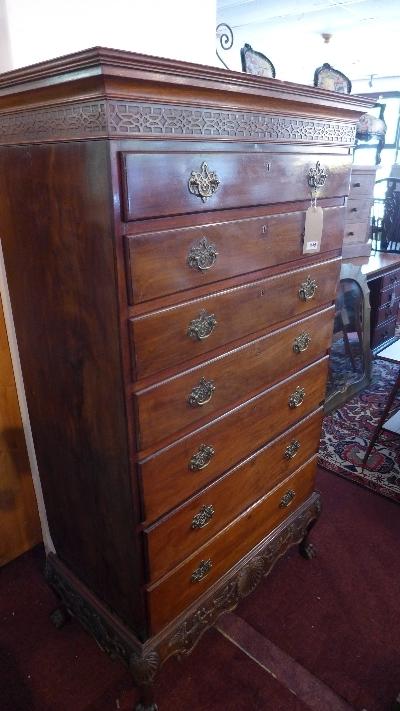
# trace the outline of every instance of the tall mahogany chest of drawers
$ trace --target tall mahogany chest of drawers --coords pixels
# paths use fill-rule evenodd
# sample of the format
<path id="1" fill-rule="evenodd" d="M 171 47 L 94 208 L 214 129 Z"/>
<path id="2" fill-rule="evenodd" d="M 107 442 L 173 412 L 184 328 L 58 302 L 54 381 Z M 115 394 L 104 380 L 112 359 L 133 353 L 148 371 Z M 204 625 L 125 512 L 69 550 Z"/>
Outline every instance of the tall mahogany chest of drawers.
<path id="1" fill-rule="evenodd" d="M 50 529 L 56 552 L 48 554 L 47 575 L 67 611 L 77 617 L 107 652 L 127 663 L 144 696 L 139 708 L 153 708 L 149 690 L 160 663 L 172 654 L 187 654 L 207 627 L 251 592 L 289 546 L 300 541 L 303 554 L 311 553 L 305 538 L 320 509 L 319 496 L 314 491 L 315 460 L 319 439 L 336 287 L 339 276 L 345 207 L 356 121 L 369 105 L 368 101 L 313 88 L 204 67 L 97 48 L 3 75 L 0 79 L 1 236 L 32 428 Z M 303 255 L 306 210 L 315 194 L 324 213 L 320 250 Z"/>

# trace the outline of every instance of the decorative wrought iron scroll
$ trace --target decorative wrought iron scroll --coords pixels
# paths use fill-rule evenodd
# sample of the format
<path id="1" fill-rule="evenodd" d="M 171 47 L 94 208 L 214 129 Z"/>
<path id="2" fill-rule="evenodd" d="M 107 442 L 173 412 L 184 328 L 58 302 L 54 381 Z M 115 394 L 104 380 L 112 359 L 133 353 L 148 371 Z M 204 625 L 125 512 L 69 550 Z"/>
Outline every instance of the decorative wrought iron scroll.
<path id="1" fill-rule="evenodd" d="M 233 32 L 230 26 L 225 23 L 219 23 L 216 28 L 217 46 L 216 53 L 218 58 L 224 66 L 225 68 L 229 70 L 229 68 L 218 52 L 218 43 L 224 51 L 231 49 L 234 40 L 233 37 Z"/>

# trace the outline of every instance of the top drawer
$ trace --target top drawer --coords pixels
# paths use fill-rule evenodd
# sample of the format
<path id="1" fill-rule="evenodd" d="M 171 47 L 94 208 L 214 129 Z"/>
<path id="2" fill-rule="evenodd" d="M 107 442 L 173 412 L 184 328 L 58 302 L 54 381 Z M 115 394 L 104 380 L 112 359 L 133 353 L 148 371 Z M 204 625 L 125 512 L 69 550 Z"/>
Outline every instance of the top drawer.
<path id="1" fill-rule="evenodd" d="M 198 153 L 187 151 L 150 153 L 122 152 L 124 218 L 128 221 L 181 214 L 269 204 L 308 199 L 311 195 L 308 183 L 308 174 L 318 160 L 327 173 L 325 185 L 319 191 L 319 198 L 344 196 L 348 194 L 350 175 L 351 157 L 346 155 L 308 155 L 292 153 L 242 152 L 218 152 Z"/>

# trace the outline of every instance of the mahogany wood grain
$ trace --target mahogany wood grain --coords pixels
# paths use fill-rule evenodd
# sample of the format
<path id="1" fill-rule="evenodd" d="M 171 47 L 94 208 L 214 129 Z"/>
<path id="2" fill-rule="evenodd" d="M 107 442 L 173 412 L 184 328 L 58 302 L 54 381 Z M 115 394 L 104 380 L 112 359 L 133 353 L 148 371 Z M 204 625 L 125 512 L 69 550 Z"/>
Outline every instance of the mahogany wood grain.
<path id="1" fill-rule="evenodd" d="M 42 540 L 41 529 L 37 505 L 29 463 L 11 358 L 1 300 L 0 301 L 0 566 L 9 562 L 34 546 Z"/>
<path id="2" fill-rule="evenodd" d="M 203 298 L 188 301 L 175 307 L 158 311 L 130 320 L 132 341 L 137 377 L 142 377 L 209 352 L 213 349 L 287 319 L 300 318 L 308 312 L 333 302 L 340 271 L 340 258 L 283 273 Z M 215 316 L 217 324 L 209 337 L 203 340 L 195 340 L 188 335 L 188 329 L 192 321 L 198 318 L 202 311 Z M 299 298 L 299 289 L 309 276 L 317 281 L 317 290 L 313 298 L 305 302 Z"/>
<path id="3" fill-rule="evenodd" d="M 215 482 L 204 489 L 177 510 L 173 511 L 168 517 L 148 528 L 145 532 L 148 555 L 148 568 L 150 580 L 155 580 L 170 570 L 218 532 L 242 511 L 269 491 L 296 469 L 300 467 L 318 451 L 323 414 L 321 409 L 308 417 L 244 461 Z M 203 528 L 192 528 L 193 519 L 203 508 L 212 505 L 215 514 Z M 299 448 L 291 460 L 285 457 L 285 451 L 292 442 L 298 442 Z M 168 539 L 168 548 L 164 545 Z"/>
<path id="4" fill-rule="evenodd" d="M 319 161 L 328 168 L 328 182 L 319 195 L 323 208 L 344 207 L 357 120 L 372 104 L 371 100 L 215 68 L 96 48 L 5 74 L 0 81 L 0 226 L 30 416 L 51 533 L 56 546 L 58 566 L 68 569 L 66 596 L 85 626 L 93 608 L 92 631 L 110 652 L 123 657 L 141 683 L 155 673 L 159 640 L 151 636 L 149 602 L 157 628 L 171 623 L 162 653 L 189 620 L 171 621 L 177 609 L 190 616 L 185 600 L 195 603 L 204 588 L 201 583 L 186 597 L 187 578 L 178 581 L 182 562 L 173 574 L 148 591 L 144 528 L 248 458 L 316 410 L 323 401 L 327 371 L 326 357 L 262 392 L 205 423 L 204 418 L 139 453 L 136 448 L 137 419 L 132 396 L 166 377 L 178 376 L 184 361 L 192 368 L 233 350 L 332 304 L 340 262 L 321 263 L 340 256 L 340 226 L 343 210 L 327 215 L 321 254 L 303 258 L 296 225 L 283 234 L 277 219 L 268 221 L 271 238 L 264 256 L 253 234 L 253 222 L 236 241 L 229 230 L 236 221 L 307 210 L 310 197 L 306 172 Z M 237 519 L 231 519 L 213 572 L 216 591 L 224 569 L 249 559 L 279 516 L 282 523 L 287 511 L 260 502 L 247 522 L 244 512 L 234 538 L 230 533 Z M 221 224 L 220 255 L 232 248 L 225 270 L 208 282 L 182 282 L 173 261 L 191 247 L 191 229 Z M 196 350 L 186 341 L 187 319 L 201 305 L 221 308 L 218 325 L 209 342 Z M 289 265 L 291 272 L 303 266 L 303 276 L 318 273 L 321 277 L 316 299 L 298 311 L 282 285 Z M 222 179 L 217 191 L 205 203 L 189 192 L 187 180 L 201 158 Z M 216 453 L 206 469 L 188 473 L 188 463 L 201 444 L 210 442 Z M 130 208 L 131 221 L 126 223 L 120 153 L 127 153 Z M 132 264 L 134 300 L 128 303 L 126 237 L 133 238 Z M 288 399 L 296 386 L 306 388 L 304 404 L 289 410 Z M 299 476 L 298 504 L 307 486 L 307 464 Z M 157 281 L 166 249 L 169 259 L 166 279 Z M 317 515 L 317 496 L 308 515 Z M 154 280 L 149 250 L 154 249 Z M 130 318 L 138 321 L 132 338 Z M 276 542 L 283 529 L 274 529 Z"/>
<path id="5" fill-rule="evenodd" d="M 138 517 L 132 501 L 127 440 L 124 385 L 121 370 L 111 208 L 112 202 L 108 173 L 108 147 L 105 141 L 94 141 L 0 149 L 0 186 L 1 234 L 31 424 L 51 535 L 59 557 L 73 569 L 99 597 L 112 607 L 143 637 L 146 626 L 142 595 L 137 583 L 141 576 L 142 554 L 140 541 L 128 535 Z"/>
<path id="6" fill-rule="evenodd" d="M 148 602 L 152 633 L 156 633 L 169 621 L 178 615 L 180 611 L 200 595 L 237 562 L 241 557 L 261 540 L 288 515 L 288 511 L 300 505 L 312 493 L 315 477 L 316 459 L 314 458 L 248 509 L 166 577 L 148 588 Z M 191 577 L 202 561 L 211 561 L 212 565 L 210 572 L 199 582 L 192 582 Z M 282 498 L 290 490 L 296 495 L 289 507 L 280 507 Z"/>
<path id="7" fill-rule="evenodd" d="M 307 177 L 309 171 L 319 159 L 329 176 L 320 191 L 320 197 L 334 197 L 347 195 L 350 178 L 351 156 L 287 154 L 271 153 L 257 145 L 247 153 L 231 152 L 225 148 L 225 152 L 216 151 L 207 153 L 200 144 L 196 152 L 158 152 L 154 154 L 144 153 L 122 153 L 122 161 L 124 200 L 124 216 L 127 221 L 153 217 L 231 208 L 307 199 L 311 195 Z M 204 162 L 218 176 L 219 184 L 215 192 L 205 200 L 189 191 L 188 182 L 192 172 L 200 172 Z"/>
<path id="8" fill-rule="evenodd" d="M 131 303 L 140 302 L 187 289 L 214 283 L 242 273 L 248 273 L 268 267 L 287 263 L 302 258 L 302 249 L 305 220 L 305 210 L 275 215 L 268 215 L 156 232 L 148 232 L 127 237 L 127 266 L 129 291 Z M 342 244 L 345 208 L 340 207 L 324 208 L 323 234 L 321 244 L 321 253 L 340 248 Z M 218 255 L 213 266 L 202 271 L 188 265 L 190 251 L 205 238 L 214 247 Z"/>
<path id="9" fill-rule="evenodd" d="M 209 419 L 219 412 L 249 397 L 249 396 L 326 354 L 332 339 L 334 306 L 269 334 L 234 351 L 229 351 L 215 359 L 137 393 L 134 397 L 138 420 L 138 448 L 144 449 L 180 430 L 205 418 Z M 203 378 L 208 382 L 212 382 L 215 389 L 209 401 L 202 406 L 195 407 L 190 404 L 188 399 L 194 387 L 198 385 Z M 301 352 L 295 351 L 295 340 L 303 334 L 307 334 L 310 340 L 309 345 Z"/>
<path id="10" fill-rule="evenodd" d="M 367 261 L 363 260 L 360 265 L 362 273 L 365 275 L 369 284 L 374 282 L 374 281 L 387 273 L 399 268 L 400 266 L 400 255 L 398 254 L 381 252 L 371 255 Z"/>
<path id="11" fill-rule="evenodd" d="M 329 358 L 325 358 L 308 367 L 203 427 L 139 462 L 138 471 L 142 489 L 143 519 L 151 521 L 158 517 L 183 501 L 237 463 L 317 408 L 324 399 Z M 195 472 L 189 470 L 190 460 L 202 444 L 210 445 L 214 448 L 215 454 L 206 468 Z M 288 407 L 288 399 L 297 387 L 304 387 L 306 393 L 303 404 L 293 410 Z"/>

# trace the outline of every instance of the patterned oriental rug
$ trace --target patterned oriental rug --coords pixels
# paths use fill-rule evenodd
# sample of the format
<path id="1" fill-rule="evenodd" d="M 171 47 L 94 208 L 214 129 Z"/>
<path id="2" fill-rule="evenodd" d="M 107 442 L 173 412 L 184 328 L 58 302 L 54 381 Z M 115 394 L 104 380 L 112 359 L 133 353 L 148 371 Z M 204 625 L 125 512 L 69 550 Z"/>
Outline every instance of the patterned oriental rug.
<path id="1" fill-rule="evenodd" d="M 374 429 L 379 419 L 399 366 L 378 359 L 373 362 L 372 379 L 370 386 L 355 396 L 344 405 L 325 417 L 319 453 L 319 464 L 324 468 L 351 480 L 395 501 L 400 502 L 400 436 L 383 430 L 370 455 L 363 473 L 361 467 L 363 458 Z M 393 406 L 393 411 L 400 408 L 400 395 L 398 395 Z"/>

